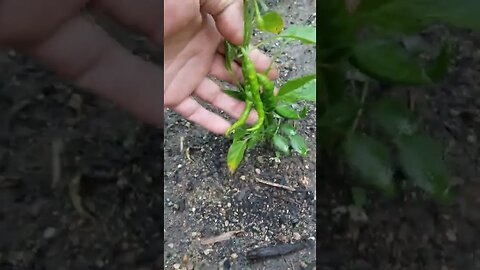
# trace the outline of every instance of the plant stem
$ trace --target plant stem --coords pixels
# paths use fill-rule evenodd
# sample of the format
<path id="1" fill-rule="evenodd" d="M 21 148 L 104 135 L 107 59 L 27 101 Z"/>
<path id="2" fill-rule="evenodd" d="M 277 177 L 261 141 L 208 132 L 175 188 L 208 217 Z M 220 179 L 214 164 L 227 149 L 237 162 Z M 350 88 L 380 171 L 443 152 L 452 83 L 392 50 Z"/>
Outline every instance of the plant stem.
<path id="1" fill-rule="evenodd" d="M 358 109 L 356 117 L 352 126 L 349 132 L 350 137 L 355 131 L 358 125 L 360 119 L 363 113 L 364 106 L 366 98 L 368 91 L 368 82 L 365 82 L 364 85 L 363 90 L 362 88 L 361 101 L 360 108 Z"/>

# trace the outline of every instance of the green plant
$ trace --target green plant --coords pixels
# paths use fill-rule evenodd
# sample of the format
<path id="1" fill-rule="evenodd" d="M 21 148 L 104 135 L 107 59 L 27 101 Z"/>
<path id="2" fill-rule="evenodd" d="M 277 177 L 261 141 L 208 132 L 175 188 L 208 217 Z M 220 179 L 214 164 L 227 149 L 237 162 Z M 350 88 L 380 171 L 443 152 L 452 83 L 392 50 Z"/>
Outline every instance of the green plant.
<path id="1" fill-rule="evenodd" d="M 321 0 L 317 17 L 319 21 L 319 33 L 317 66 L 320 84 L 317 103 L 317 123 L 318 143 L 323 151 L 336 157 L 341 157 L 341 164 L 347 164 L 351 172 L 355 172 L 362 181 L 354 184 L 354 198 L 365 187 L 373 187 L 390 196 L 395 194 L 398 189 L 399 180 L 406 179 L 440 201 L 447 202 L 453 198 L 449 178 L 449 171 L 444 163 L 442 147 L 423 131 L 415 113 L 409 109 L 404 99 L 391 97 L 387 90 L 396 86 L 428 86 L 439 82 L 446 75 L 454 53 L 453 46 L 445 39 L 439 48 L 431 47 L 422 37 L 421 32 L 431 26 L 439 24 L 480 30 L 480 1 L 476 0 Z M 406 40 L 416 40 L 416 46 L 407 46 Z M 433 56 L 427 56 L 430 51 L 439 51 Z"/>
<path id="2" fill-rule="evenodd" d="M 270 72 L 271 66 L 263 73 L 257 72 L 250 58 L 251 49 L 258 47 L 266 42 L 282 39 L 283 44 L 296 40 L 306 44 L 316 44 L 316 28 L 312 26 L 292 26 L 287 29 L 283 30 L 283 19 L 278 13 L 268 10 L 266 5 L 259 0 L 244 0 L 244 42 L 240 47 L 225 41 L 225 66 L 236 82 L 237 90 L 225 89 L 226 93 L 238 99 L 245 101 L 246 105 L 241 117 L 225 132 L 227 137 L 233 133 L 233 140 L 227 155 L 227 164 L 231 174 L 235 172 L 244 157 L 246 150 L 251 149 L 261 142 L 271 142 L 275 148 L 277 155 L 290 153 L 291 149 L 304 156 L 309 152 L 304 138 L 298 134 L 292 122 L 304 118 L 308 112 L 306 106 L 300 111 L 295 109 L 300 101 L 314 102 L 316 98 L 316 77 L 315 73 L 288 81 L 280 87 L 278 93 L 274 94 L 274 83 L 266 76 Z M 250 46 L 254 23 L 259 30 L 270 33 L 271 37 L 255 46 Z M 245 122 L 254 106 L 258 114 L 258 121 L 251 127 L 247 127 Z M 236 77 L 232 69 L 233 61 L 241 62 L 243 81 Z"/>

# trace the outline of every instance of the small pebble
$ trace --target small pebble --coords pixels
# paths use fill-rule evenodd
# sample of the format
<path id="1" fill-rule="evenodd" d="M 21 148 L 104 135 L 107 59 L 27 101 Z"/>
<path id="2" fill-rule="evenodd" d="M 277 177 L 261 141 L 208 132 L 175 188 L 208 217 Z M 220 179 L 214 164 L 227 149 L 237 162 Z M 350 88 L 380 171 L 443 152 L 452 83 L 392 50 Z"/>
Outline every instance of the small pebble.
<path id="1" fill-rule="evenodd" d="M 245 175 L 241 175 L 240 178 L 242 180 L 246 180 L 246 176 Z"/>
<path id="2" fill-rule="evenodd" d="M 264 158 L 261 156 L 257 156 L 257 158 L 256 158 L 259 163 L 264 163 Z"/>
<path id="3" fill-rule="evenodd" d="M 181 265 L 178 263 L 177 263 L 173 265 L 173 268 L 176 269 L 180 269 Z"/>
<path id="4" fill-rule="evenodd" d="M 456 233 L 454 230 L 450 229 L 448 231 L 447 229 L 446 235 L 447 239 L 452 242 L 456 242 L 457 238 Z"/>
<path id="5" fill-rule="evenodd" d="M 308 266 L 303 260 L 302 262 L 301 260 L 300 265 L 302 268 L 306 268 Z"/>
<path id="6" fill-rule="evenodd" d="M 43 236 L 45 239 L 50 239 L 55 236 L 56 232 L 56 229 L 52 227 L 49 227 L 44 231 Z"/>
<path id="7" fill-rule="evenodd" d="M 301 239 L 301 235 L 299 233 L 295 232 L 294 234 L 293 232 L 293 239 L 296 240 L 300 240 Z"/>
<path id="8" fill-rule="evenodd" d="M 257 174 L 261 174 L 261 170 L 257 168 L 256 167 L 255 171 Z"/>
<path id="9" fill-rule="evenodd" d="M 476 136 L 472 134 L 470 135 L 468 135 L 467 140 L 469 143 L 475 143 L 476 141 Z"/>
<path id="10" fill-rule="evenodd" d="M 212 249 L 206 249 L 205 251 L 204 249 L 204 254 L 207 255 L 208 255 L 214 250 Z"/>
<path id="11" fill-rule="evenodd" d="M 233 259 L 237 259 L 238 258 L 238 254 L 234 253 L 232 253 L 230 257 Z"/>
<path id="12" fill-rule="evenodd" d="M 191 235 L 192 237 L 196 237 L 200 234 L 197 232 L 192 232 Z"/>
<path id="13" fill-rule="evenodd" d="M 173 248 L 174 246 L 174 244 L 173 243 L 169 243 L 168 246 L 169 248 Z"/>

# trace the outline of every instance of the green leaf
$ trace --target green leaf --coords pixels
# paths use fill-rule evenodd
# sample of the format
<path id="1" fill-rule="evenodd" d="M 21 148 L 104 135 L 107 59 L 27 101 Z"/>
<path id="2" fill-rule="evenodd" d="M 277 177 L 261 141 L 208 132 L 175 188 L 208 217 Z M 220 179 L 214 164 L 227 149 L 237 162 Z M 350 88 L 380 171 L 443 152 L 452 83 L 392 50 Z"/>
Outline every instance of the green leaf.
<path id="1" fill-rule="evenodd" d="M 310 101 L 315 102 L 316 100 L 316 74 L 311 74 L 290 80 L 283 84 L 280 88 L 276 97 L 277 100 L 280 101 L 292 103 L 302 100 Z"/>
<path id="2" fill-rule="evenodd" d="M 355 42 L 358 24 L 354 22 L 354 17 L 348 12 L 344 1 L 338 0 L 322 0 L 318 8 L 318 12 L 316 17 L 318 21 L 320 35 L 318 40 L 317 53 L 318 56 L 317 63 L 329 64 L 336 63 L 344 59 L 349 53 L 352 46 Z"/>
<path id="3" fill-rule="evenodd" d="M 290 119 L 301 119 L 301 115 L 294 109 L 289 105 L 285 104 L 280 104 L 275 108 L 275 112 L 279 115 L 285 118 Z"/>
<path id="4" fill-rule="evenodd" d="M 308 152 L 308 148 L 306 144 L 305 139 L 301 136 L 297 134 L 289 136 L 290 144 L 291 145 L 293 150 L 303 156 L 306 156 Z"/>
<path id="5" fill-rule="evenodd" d="M 263 138 L 262 133 L 257 131 L 257 132 L 252 133 L 251 137 L 250 137 L 248 142 L 247 145 L 247 149 L 251 149 L 255 147 L 258 143 L 262 141 Z"/>
<path id="6" fill-rule="evenodd" d="M 391 160 L 389 151 L 387 147 L 381 143 L 365 135 L 359 135 L 353 134 L 345 143 L 343 148 L 346 160 L 351 167 L 360 174 L 361 177 L 367 184 L 377 188 L 389 196 L 393 195 L 395 192 L 395 185 L 393 179 L 393 172 L 391 166 Z"/>
<path id="7" fill-rule="evenodd" d="M 423 30 L 426 26 L 439 23 L 453 26 L 478 30 L 480 29 L 480 20 L 478 16 L 480 12 L 480 1 L 476 0 L 458 0 L 454 1 L 450 0 L 396 0 L 388 3 L 364 15 L 361 19 L 369 25 L 375 28 L 389 33 L 392 31 L 403 33 L 415 33 Z"/>
<path id="8" fill-rule="evenodd" d="M 280 127 L 280 131 L 284 134 L 288 136 L 291 136 L 296 134 L 296 131 L 294 126 L 290 123 L 283 123 Z"/>
<path id="9" fill-rule="evenodd" d="M 411 181 L 416 185 L 421 188 L 429 194 L 440 200 L 447 201 L 451 198 L 449 179 L 449 173 L 446 166 L 443 161 L 443 153 L 441 148 L 435 141 L 423 134 L 417 134 L 412 136 L 405 136 L 396 142 L 397 149 L 399 153 L 400 164 L 403 171 L 409 179 Z"/>
<path id="10" fill-rule="evenodd" d="M 233 72 L 232 69 L 232 63 L 234 60 L 238 52 L 238 49 L 228 41 L 225 41 L 225 67 L 229 72 Z"/>
<path id="11" fill-rule="evenodd" d="M 305 118 L 307 116 L 308 112 L 308 108 L 305 106 L 302 110 L 301 112 L 300 110 L 299 117 L 301 118 Z"/>
<path id="12" fill-rule="evenodd" d="M 244 155 L 247 145 L 247 140 L 243 140 L 239 141 L 233 142 L 229 149 L 227 156 L 227 165 L 229 169 L 231 175 L 233 175 L 236 170 L 243 159 Z"/>
<path id="13" fill-rule="evenodd" d="M 236 129 L 234 133 L 233 142 L 236 142 L 240 140 L 244 139 L 244 137 L 247 133 L 246 129 L 242 126 Z"/>
<path id="14" fill-rule="evenodd" d="M 279 37 L 294 39 L 302 42 L 306 44 L 315 44 L 316 42 L 316 27 L 312 26 L 303 26 L 293 25 L 286 29 L 278 35 L 281 36 Z"/>
<path id="15" fill-rule="evenodd" d="M 230 96 L 239 100 L 245 101 L 246 99 L 246 97 L 244 93 L 236 90 L 228 89 L 224 89 L 224 92 Z"/>
<path id="16" fill-rule="evenodd" d="M 243 47 L 247 47 L 250 44 L 252 36 L 253 30 L 253 15 L 254 13 L 253 6 L 250 1 L 246 0 L 243 0 L 244 6 L 244 36 Z"/>
<path id="17" fill-rule="evenodd" d="M 273 142 L 276 149 L 283 153 L 288 154 L 289 152 L 289 145 L 288 140 L 284 137 L 278 134 L 275 134 L 273 137 Z"/>
<path id="18" fill-rule="evenodd" d="M 476 0 L 439 0 L 435 1 L 431 0 L 430 1 L 422 0 L 431 4 L 430 9 L 423 10 L 427 13 L 424 15 L 429 22 L 436 23 L 436 22 L 445 23 L 449 25 L 458 27 L 467 28 L 475 30 L 480 30 L 480 20 L 479 16 L 480 12 L 480 1 Z"/>
<path id="19" fill-rule="evenodd" d="M 360 107 L 360 105 L 358 101 L 352 98 L 345 97 L 345 99 L 338 102 L 327 108 L 327 109 L 321 116 L 317 118 L 317 123 L 319 126 L 330 127 L 336 127 L 334 128 L 344 127 L 348 126 L 349 127 L 354 120 Z"/>
<path id="20" fill-rule="evenodd" d="M 395 0 L 360 0 L 360 3 L 356 11 L 358 13 L 366 13 L 371 12 L 391 2 L 397 1 Z"/>
<path id="21" fill-rule="evenodd" d="M 378 103 L 376 103 L 370 112 L 370 117 L 374 123 L 383 129 L 385 133 L 394 138 L 404 135 L 412 135 L 418 131 L 418 125 L 414 115 L 406 106 L 406 105 L 399 100 L 391 97 L 381 99 Z"/>
<path id="22" fill-rule="evenodd" d="M 416 33 L 423 29 L 427 25 L 426 21 L 422 19 L 421 11 L 428 7 L 424 2 L 424 0 L 395 0 L 377 7 L 367 13 L 362 15 L 360 19 L 362 22 L 375 29 L 385 33 L 398 32 L 408 34 Z M 435 4 L 431 2 L 431 6 L 434 6 Z"/>
<path id="23" fill-rule="evenodd" d="M 447 43 L 444 43 L 441 48 L 439 53 L 436 58 L 432 63 L 427 66 L 427 72 L 432 81 L 437 82 L 439 82 L 448 72 L 451 62 L 453 58 L 453 50 L 451 44 Z"/>
<path id="24" fill-rule="evenodd" d="M 335 64 L 327 68 L 323 68 L 319 74 L 321 85 L 321 89 L 320 91 L 321 95 L 324 95 L 323 100 L 331 104 L 338 102 L 343 98 L 346 86 L 346 72 L 347 72 L 345 67 L 339 64 Z"/>
<path id="25" fill-rule="evenodd" d="M 283 20 L 281 16 L 276 12 L 272 11 L 268 11 L 262 15 L 263 23 L 263 29 L 258 28 L 263 31 L 267 31 L 272 33 L 277 34 L 281 32 L 283 28 Z"/>
<path id="26" fill-rule="evenodd" d="M 364 73 L 378 80 L 402 84 L 412 84 L 416 85 L 421 84 L 427 84 L 431 82 L 422 66 L 398 44 L 391 40 L 377 39 L 368 39 L 358 44 L 354 49 L 354 51 L 350 61 L 354 66 Z"/>
<path id="27" fill-rule="evenodd" d="M 351 188 L 353 200 L 355 205 L 359 207 L 363 207 L 367 202 L 367 196 L 366 191 L 364 188 L 355 186 Z"/>

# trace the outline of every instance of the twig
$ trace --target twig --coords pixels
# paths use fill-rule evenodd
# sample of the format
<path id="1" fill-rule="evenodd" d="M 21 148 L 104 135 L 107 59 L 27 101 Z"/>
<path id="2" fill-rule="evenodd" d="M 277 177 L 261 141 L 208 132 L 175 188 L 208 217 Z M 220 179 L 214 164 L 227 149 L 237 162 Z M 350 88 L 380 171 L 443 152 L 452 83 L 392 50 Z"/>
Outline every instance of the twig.
<path id="1" fill-rule="evenodd" d="M 362 92 L 361 101 L 360 107 L 358 111 L 355 119 L 350 131 L 350 135 L 354 133 L 358 125 L 360 119 L 363 113 L 364 104 L 365 102 L 368 91 L 368 82 L 365 82 L 364 85 Z"/>
<path id="2" fill-rule="evenodd" d="M 52 180 L 51 187 L 52 189 L 56 187 L 61 178 L 61 155 L 63 151 L 63 142 L 61 139 L 57 139 L 52 142 Z"/>
<path id="3" fill-rule="evenodd" d="M 70 198 L 74 207 L 79 213 L 82 217 L 90 219 L 95 222 L 95 219 L 92 214 L 91 214 L 83 207 L 82 198 L 80 194 L 81 184 L 82 174 L 78 173 L 72 180 L 69 185 L 69 192 Z"/>
<path id="4" fill-rule="evenodd" d="M 268 181 L 257 178 L 255 178 L 256 181 L 267 185 L 279 188 L 285 189 L 291 191 L 295 191 L 295 189 L 294 188 L 289 186 L 283 185 Z"/>
<path id="5" fill-rule="evenodd" d="M 236 231 L 231 231 L 220 234 L 220 235 L 205 239 L 202 239 L 201 242 L 202 245 L 206 245 L 213 244 L 219 242 L 221 242 L 227 240 L 231 238 L 237 234 L 243 232 L 243 230 L 234 230 Z"/>

